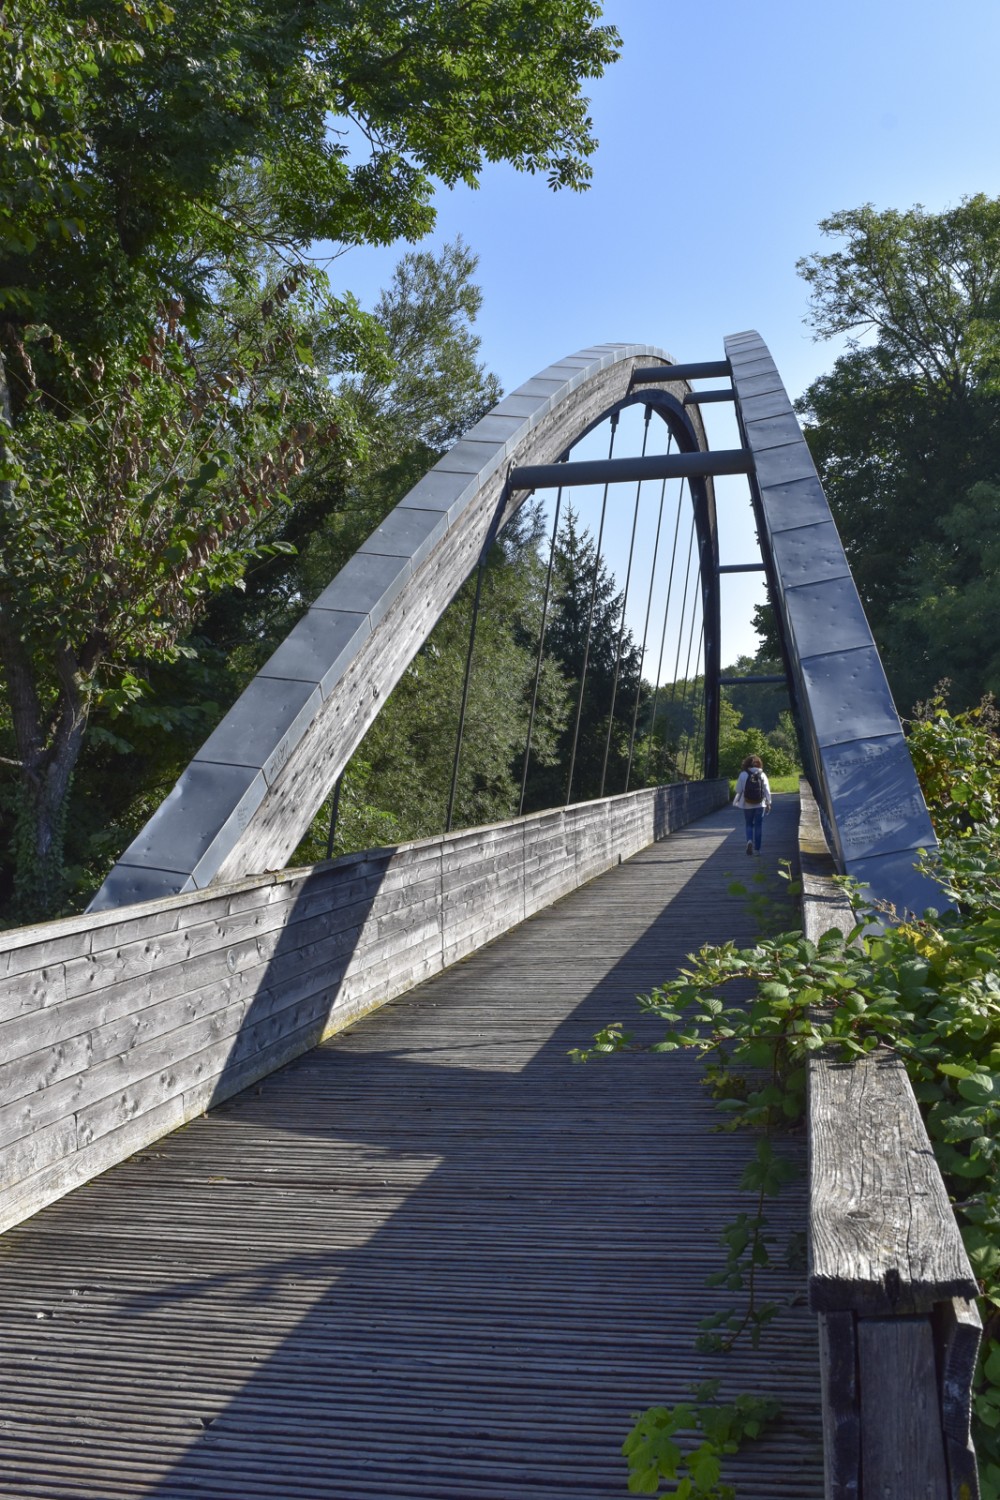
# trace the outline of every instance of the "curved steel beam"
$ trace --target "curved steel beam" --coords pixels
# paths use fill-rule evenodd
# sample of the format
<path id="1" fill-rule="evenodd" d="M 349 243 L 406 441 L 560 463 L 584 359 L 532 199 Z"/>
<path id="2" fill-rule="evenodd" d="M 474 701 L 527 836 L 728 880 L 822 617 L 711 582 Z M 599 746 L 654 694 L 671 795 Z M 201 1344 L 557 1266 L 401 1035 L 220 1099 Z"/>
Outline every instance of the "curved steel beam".
<path id="1" fill-rule="evenodd" d="M 875 896 L 916 913 L 944 903 L 940 887 L 914 869 L 917 851 L 937 843 L 885 675 L 826 497 L 794 410 L 762 338 L 751 330 L 725 339 L 742 434 L 755 462 L 751 488 L 761 548 L 782 642 L 790 685 L 817 798 L 825 813 L 840 870 L 869 885 Z"/>
<path id="2" fill-rule="evenodd" d="M 685 451 L 708 448 L 699 412 L 683 405 L 688 382 L 670 378 L 671 357 L 649 345 L 604 344 L 589 348 L 552 366 L 505 398 L 455 445 L 394 509 L 296 625 L 197 754 L 164 802 L 114 867 L 89 909 L 107 909 L 283 867 L 387 697 L 497 532 L 527 498 L 528 490 L 511 491 L 507 477 L 515 466 L 552 462 L 616 407 L 635 400 L 654 404 L 674 426 Z M 710 480 L 702 480 L 701 546 L 712 551 L 715 507 Z M 629 394 L 633 373 L 642 367 L 645 379 L 662 365 L 663 383 L 644 385 L 641 394 Z"/>

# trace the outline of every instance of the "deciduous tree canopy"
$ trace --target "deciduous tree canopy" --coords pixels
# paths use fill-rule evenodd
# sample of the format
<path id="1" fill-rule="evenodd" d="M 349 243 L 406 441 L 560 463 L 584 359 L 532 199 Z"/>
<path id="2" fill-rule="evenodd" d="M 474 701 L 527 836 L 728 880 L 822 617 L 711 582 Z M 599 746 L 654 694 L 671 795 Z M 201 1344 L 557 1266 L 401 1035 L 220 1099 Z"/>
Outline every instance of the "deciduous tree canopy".
<path id="1" fill-rule="evenodd" d="M 979 195 L 944 213 L 879 211 L 870 206 L 832 216 L 819 226 L 844 242 L 835 252 L 810 256 L 799 265 L 813 295 L 812 322 L 820 337 L 847 333 L 851 345 L 830 372 L 811 385 L 800 402 L 812 447 L 899 704 L 906 712 L 944 676 L 952 677 L 956 700 L 970 706 L 987 690 L 1000 690 L 1000 582 L 995 535 L 1000 456 L 1000 200 Z"/>
<path id="2" fill-rule="evenodd" d="M 303 259 L 310 241 L 329 240 L 335 248 L 421 236 L 433 223 L 433 182 L 474 182 L 487 159 L 547 173 L 552 186 L 585 187 L 595 146 L 581 86 L 615 58 L 618 38 L 589 0 L 314 0 L 219 0 L 207 8 L 197 0 L 0 0 L 0 553 L 0 658 L 18 786 L 3 795 L 18 852 L 20 911 L 51 911 L 60 887 L 66 797 L 93 706 L 142 689 L 135 659 L 169 661 L 209 596 L 239 583 L 247 562 L 284 543 L 274 503 L 294 498 L 298 478 L 322 452 L 329 482 L 385 436 L 386 384 L 398 409 L 409 401 L 418 444 L 443 441 L 417 348 L 436 334 L 425 328 L 394 365 L 389 322 L 364 316 L 349 296 L 337 299 Z M 328 381 L 347 371 L 354 383 L 335 398 Z"/>

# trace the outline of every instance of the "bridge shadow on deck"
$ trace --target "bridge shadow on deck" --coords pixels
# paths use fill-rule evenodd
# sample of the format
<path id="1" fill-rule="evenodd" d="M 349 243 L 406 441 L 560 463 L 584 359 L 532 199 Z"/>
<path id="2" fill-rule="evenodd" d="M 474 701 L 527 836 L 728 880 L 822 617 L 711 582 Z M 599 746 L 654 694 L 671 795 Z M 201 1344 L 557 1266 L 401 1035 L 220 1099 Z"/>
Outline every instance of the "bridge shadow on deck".
<path id="1" fill-rule="evenodd" d="M 786 1411 L 779 1429 L 732 1464 L 740 1500 L 811 1499 L 822 1495 L 815 1321 L 801 1302 L 784 1314 L 759 1355 L 699 1356 L 692 1349 L 697 1321 L 722 1295 L 704 1291 L 720 1228 L 742 1206 L 735 1186 L 750 1143 L 718 1133 L 692 1058 L 636 1055 L 576 1068 L 566 1056 L 607 1019 L 633 1020 L 635 995 L 671 972 L 698 943 L 753 936 L 753 914 L 727 887 L 749 869 L 774 885 L 776 859 L 794 849 L 797 802 L 779 798 L 759 866 L 745 857 L 738 817 L 727 809 L 669 837 L 465 961 L 4 1237 L 0 1356 L 6 1394 L 0 1426 L 0 1496 L 180 1499 L 184 1496 L 407 1500 L 537 1500 L 560 1495 L 605 1500 L 627 1494 L 619 1444 L 637 1408 L 681 1398 L 692 1381 L 719 1374 L 727 1389 L 776 1392 Z M 804 1184 L 775 1207 L 776 1234 L 805 1227 Z M 803 1271 L 775 1278 L 779 1297 L 804 1292 Z"/>

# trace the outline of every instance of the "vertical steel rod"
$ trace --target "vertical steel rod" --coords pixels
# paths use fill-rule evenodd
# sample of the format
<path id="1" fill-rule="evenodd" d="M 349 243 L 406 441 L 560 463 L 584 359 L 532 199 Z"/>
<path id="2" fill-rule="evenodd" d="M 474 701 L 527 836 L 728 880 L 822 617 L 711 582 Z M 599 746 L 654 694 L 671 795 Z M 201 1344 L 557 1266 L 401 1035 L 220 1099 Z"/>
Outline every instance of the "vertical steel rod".
<path id="1" fill-rule="evenodd" d="M 596 550 L 584 654 L 574 727 L 566 797 L 566 806 L 571 803 L 572 791 L 588 664 L 594 611 L 601 564 L 601 552 L 609 486 L 605 484 L 603 492 L 601 515 Z M 612 415 L 608 458 L 612 458 L 618 422 L 618 412 Z"/>
<path id="2" fill-rule="evenodd" d="M 616 704 L 626 620 L 626 615 L 632 572 L 642 481 L 636 483 L 636 492 L 626 578 L 617 642 L 611 701 L 602 766 L 599 796 L 604 797 L 610 748 Z M 646 406 L 641 456 L 645 457 L 652 411 L 652 407 Z"/>
<path id="3" fill-rule="evenodd" d="M 648 780 L 649 759 L 652 752 L 657 707 L 662 679 L 663 663 L 670 605 L 672 596 L 684 487 L 682 481 L 678 495 L 671 559 L 657 671 L 651 715 L 649 736 L 643 761 L 643 776 Z"/>
<path id="4" fill-rule="evenodd" d="M 692 751 L 694 732 L 693 726 L 696 722 L 698 696 L 696 687 L 697 667 L 696 662 L 695 681 L 693 687 L 690 672 L 691 655 L 697 616 L 697 599 L 694 600 L 685 671 L 685 686 L 682 706 L 686 709 L 688 698 L 692 699 L 692 728 L 686 733 L 684 758 L 686 765 L 688 753 Z M 702 630 L 699 635 L 698 662 L 701 655 L 701 643 L 704 633 L 704 625 L 702 621 Z"/>
<path id="5" fill-rule="evenodd" d="M 627 765 L 624 791 L 628 793 L 633 760 L 639 707 L 642 689 L 644 664 L 647 647 L 648 633 L 658 557 L 666 487 L 666 479 L 661 483 L 661 491 L 649 589 L 648 594 L 637 686 L 631 724 Z M 672 433 L 668 437 L 668 454 L 672 443 Z"/>
<path id="6" fill-rule="evenodd" d="M 336 827 L 338 819 L 341 790 L 344 774 L 343 770 L 335 781 L 331 805 L 331 811 L 326 850 L 326 860 L 332 859 Z"/>
<path id="7" fill-rule="evenodd" d="M 684 690 L 682 701 L 682 709 L 686 707 L 687 698 L 691 692 L 690 668 L 696 619 L 698 615 L 699 594 L 695 589 L 692 598 L 692 614 L 685 665 Z M 690 732 L 687 737 L 687 744 L 685 752 L 685 758 L 691 747 L 691 737 Z M 698 565 L 696 561 L 696 570 Z"/>
<path id="8" fill-rule="evenodd" d="M 489 540 L 487 540 L 478 566 L 470 629 L 470 633 L 452 775 L 446 819 L 445 832 L 451 832 L 457 790 L 462 744 L 463 740 L 475 640 Z"/>
<path id="9" fill-rule="evenodd" d="M 691 562 L 695 529 L 695 519 L 693 511 L 692 516 L 681 609 L 673 679 L 671 685 L 669 701 L 672 709 L 675 701 L 679 674 L 679 666 L 680 658 L 683 647 L 683 636 L 685 627 L 686 605 L 690 582 Z M 680 746 L 680 736 L 678 742 L 678 750 Z"/>
<path id="10" fill-rule="evenodd" d="M 552 533 L 543 602 L 539 641 L 523 763 L 518 816 L 523 813 L 533 731 L 543 658 L 545 636 L 552 581 L 560 511 L 563 491 L 561 486 L 557 492 Z"/>
<path id="11" fill-rule="evenodd" d="M 699 755 L 704 753 L 704 747 L 706 720 L 706 711 L 703 699 L 702 710 L 702 716 L 695 742 L 694 753 L 695 764 L 698 765 Z M 695 670 L 695 680 L 701 668 L 702 656 L 705 640 L 704 620 L 699 635 L 699 644 Z M 701 770 L 703 780 L 706 775 L 707 769 L 702 761 Z"/>

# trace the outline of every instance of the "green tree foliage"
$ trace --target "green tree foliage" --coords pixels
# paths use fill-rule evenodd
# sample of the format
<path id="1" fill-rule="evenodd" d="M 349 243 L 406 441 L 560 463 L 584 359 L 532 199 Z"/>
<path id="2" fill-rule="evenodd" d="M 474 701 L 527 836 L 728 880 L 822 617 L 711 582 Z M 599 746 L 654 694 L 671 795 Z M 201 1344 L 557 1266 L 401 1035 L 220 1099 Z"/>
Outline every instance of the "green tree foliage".
<path id="1" fill-rule="evenodd" d="M 526 171 L 545 171 L 553 185 L 585 186 L 595 144 L 580 87 L 617 57 L 618 37 L 589 0 L 492 0 L 488 5 L 420 0 L 405 6 L 362 0 L 320 0 L 306 7 L 273 0 L 220 0 L 208 10 L 196 0 L 20 0 L 0 12 L 0 43 L 7 54 L 1 109 L 9 148 L 0 167 L 0 201 L 11 206 L 1 282 L 14 315 L 48 323 L 81 346 L 95 340 L 103 350 L 110 333 L 170 288 L 194 304 L 212 295 L 212 274 L 249 241 L 295 251 L 318 239 L 346 245 L 418 237 L 432 227 L 432 181 L 475 183 L 484 161 L 508 160 Z"/>
<path id="2" fill-rule="evenodd" d="M 748 683 L 744 686 L 737 683 L 729 683 L 723 690 L 724 696 L 738 712 L 742 720 L 768 734 L 777 729 L 783 713 L 789 710 L 788 688 L 784 680 L 784 668 L 780 658 L 772 658 L 759 651 L 753 656 L 742 655 L 731 665 L 723 668 L 723 676 L 730 678 L 780 675 L 783 681 L 774 684 Z"/>
<path id="3" fill-rule="evenodd" d="M 731 683 L 722 689 L 720 720 L 720 774 L 732 778 L 738 774 L 746 757 L 750 755 L 760 756 L 769 775 L 782 776 L 793 774 L 800 764 L 800 755 L 785 684 L 748 684 L 744 687 Z M 777 674 L 783 670 L 780 661 L 769 660 L 761 651 L 754 657 L 742 656 L 722 673 L 727 678 Z"/>
<path id="4" fill-rule="evenodd" d="M 238 581 L 248 562 L 283 542 L 266 511 L 326 444 L 336 466 L 357 459 L 361 432 L 356 415 L 388 372 L 376 325 L 304 269 L 303 251 L 316 238 L 341 246 L 419 236 L 431 226 L 433 181 L 474 183 L 484 161 L 505 159 L 571 188 L 586 185 L 594 143 L 580 87 L 616 57 L 617 36 L 587 0 L 503 0 L 487 5 L 420 0 L 405 7 L 343 0 L 296 7 L 277 0 L 220 0 L 208 10 L 193 0 L 21 0 L 0 6 L 0 122 L 0 548 L 0 659 L 11 722 L 8 764 L 20 774 L 19 790 L 2 798 L 16 823 L 20 911 L 50 910 L 59 890 L 66 797 L 93 705 L 140 689 L 133 658 L 169 660 L 208 594 Z M 355 370 L 358 388 L 333 405 L 317 374 Z M 420 440 L 441 440 L 432 423 Z"/>
<path id="5" fill-rule="evenodd" d="M 438 834 L 445 828 L 468 650 L 471 612 L 476 579 L 470 579 L 404 675 L 353 758 L 343 780 L 334 853 Z M 538 550 L 543 522 L 538 511 L 522 511 L 506 528 L 490 554 L 483 581 L 455 799 L 454 827 L 473 826 L 515 816 L 518 810 L 523 759 L 541 619 L 544 573 Z M 552 659 L 543 664 L 532 736 L 532 765 L 542 777 L 558 759 L 561 733 L 570 715 L 570 688 Z M 325 809 L 295 856 L 300 863 L 325 856 L 329 814 Z"/>
<path id="6" fill-rule="evenodd" d="M 555 662 L 572 687 L 573 709 L 561 736 L 556 759 L 549 773 L 538 767 L 529 778 L 527 810 L 559 805 L 565 801 L 577 716 L 579 721 L 571 800 L 580 801 L 599 796 L 603 775 L 605 795 L 624 791 L 635 697 L 639 687 L 640 652 L 627 628 L 622 629 L 622 597 L 588 533 L 579 527 L 577 514 L 569 507 L 557 541 L 555 565 L 555 608 L 546 634 L 546 657 Z M 642 785 L 637 757 L 629 786 Z M 616 710 L 611 722 L 612 697 Z"/>
<path id="7" fill-rule="evenodd" d="M 812 323 L 819 337 L 848 334 L 849 349 L 829 374 L 812 383 L 800 403 L 811 445 L 896 696 L 906 706 L 927 695 L 942 676 L 951 676 L 956 700 L 970 706 L 987 690 L 1000 690 L 1000 614 L 996 534 L 1000 472 L 1000 420 L 996 398 L 1000 379 L 1000 200 L 979 195 L 944 213 L 879 211 L 870 206 L 833 215 L 819 227 L 842 242 L 839 249 L 802 260 L 799 267 L 812 292 Z"/>
<path id="8" fill-rule="evenodd" d="M 481 293 L 474 279 L 478 258 L 459 240 L 439 252 L 408 252 L 400 261 L 372 314 L 387 361 L 350 370 L 337 384 L 337 411 L 364 440 L 364 452 L 354 452 L 349 468 L 332 452 L 314 454 L 310 470 L 296 483 L 294 507 L 281 513 L 278 537 L 285 549 L 253 564 L 239 593 L 230 591 L 212 601 L 199 635 L 232 659 L 234 654 L 246 677 L 258 668 L 314 599 L 385 516 L 452 443 L 500 399 L 500 384 L 479 359 L 480 341 L 472 328 L 481 306 Z"/>
<path id="9" fill-rule="evenodd" d="M 403 494 L 439 455 L 432 442 L 447 443 L 499 398 L 498 382 L 480 364 L 472 322 L 479 307 L 474 258 L 460 242 L 435 255 L 412 251 L 403 260 L 374 312 L 375 331 L 386 354 L 386 380 L 367 389 L 362 372 L 342 377 L 333 395 L 326 394 L 337 367 L 328 364 L 322 324 L 313 333 L 318 388 L 352 434 L 350 466 L 336 442 L 313 452 L 311 465 L 288 484 L 294 503 L 261 510 L 268 542 L 254 554 L 243 577 L 212 592 L 173 661 L 151 659 L 137 642 L 125 679 L 97 699 L 75 783 L 74 817 L 67 833 L 68 880 L 82 898 L 100 882 L 110 862 L 139 830 L 214 725 L 302 613 Z M 388 789 L 390 837 L 413 836 L 428 829 L 428 821 Z M 454 722 L 443 733 L 440 755 L 449 765 Z M 374 844 L 375 815 L 357 834 L 362 843 Z M 410 376 L 414 365 L 423 369 L 420 383 Z M 15 810 L 8 785 L 8 816 Z"/>
<path id="10" fill-rule="evenodd" d="M 664 782 L 687 778 L 699 778 L 702 774 L 704 743 L 704 675 L 690 678 L 682 677 L 668 683 L 661 683 L 659 691 L 644 684 L 644 696 L 648 702 L 649 726 L 643 744 L 637 751 L 637 762 L 647 783 Z M 725 723 L 726 707 L 724 701 L 720 706 L 721 721 Z"/>
<path id="11" fill-rule="evenodd" d="M 54 350 L 74 391 L 75 408 L 55 404 L 35 381 L 33 342 L 20 345 L 18 374 L 26 390 L 18 420 L 8 430 L 0 479 L 0 543 L 4 557 L 0 586 L 0 650 L 19 787 L 15 818 L 19 902 L 25 910 L 47 909 L 61 884 L 63 809 L 93 705 L 98 700 L 114 708 L 143 689 L 133 665 L 140 659 L 168 660 L 184 649 L 182 638 L 209 593 L 238 581 L 248 560 L 272 545 L 268 513 L 286 499 L 289 486 L 306 464 L 306 448 L 335 441 L 339 429 L 326 386 L 298 374 L 309 313 L 296 272 L 271 287 L 267 315 L 256 301 L 214 320 L 196 345 L 184 334 L 176 302 L 160 309 L 143 346 L 120 345 L 81 367 L 68 344 Z M 35 326 L 26 331 L 37 342 L 57 343 L 49 330 Z"/>

